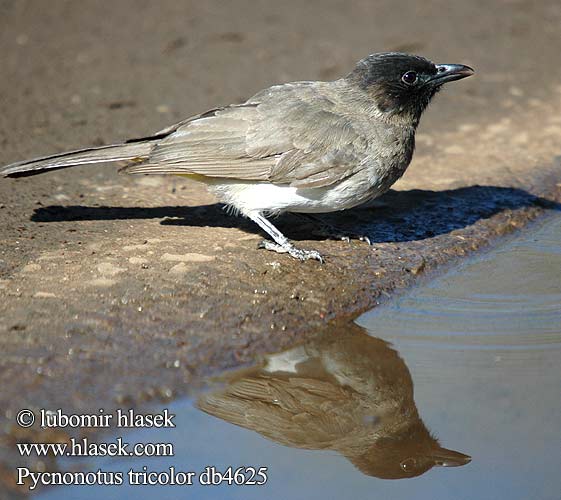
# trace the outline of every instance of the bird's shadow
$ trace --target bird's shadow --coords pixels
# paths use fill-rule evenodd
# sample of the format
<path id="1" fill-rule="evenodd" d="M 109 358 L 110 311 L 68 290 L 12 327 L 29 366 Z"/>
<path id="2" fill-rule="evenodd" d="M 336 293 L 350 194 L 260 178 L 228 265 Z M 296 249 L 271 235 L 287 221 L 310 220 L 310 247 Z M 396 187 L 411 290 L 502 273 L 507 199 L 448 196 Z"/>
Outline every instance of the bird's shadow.
<path id="1" fill-rule="evenodd" d="M 421 240 L 460 229 L 505 210 L 513 210 L 537 205 L 559 211 L 561 204 L 538 197 L 518 188 L 475 185 L 446 191 L 417 190 L 403 191 L 390 191 L 381 198 L 378 206 L 370 208 L 358 208 L 345 211 L 319 215 L 318 219 L 342 232 L 348 231 L 368 236 L 371 242 L 401 242 Z M 137 207 L 83 206 L 49 206 L 36 209 L 30 220 L 40 222 L 100 220 L 162 219 L 161 224 L 201 227 L 236 227 L 251 233 L 262 234 L 258 226 L 245 218 L 229 216 L 221 203 L 191 207 L 187 206 Z M 326 239 L 315 233 L 311 222 L 293 214 L 285 214 L 274 221 L 275 225 L 290 238 L 295 240 Z"/>

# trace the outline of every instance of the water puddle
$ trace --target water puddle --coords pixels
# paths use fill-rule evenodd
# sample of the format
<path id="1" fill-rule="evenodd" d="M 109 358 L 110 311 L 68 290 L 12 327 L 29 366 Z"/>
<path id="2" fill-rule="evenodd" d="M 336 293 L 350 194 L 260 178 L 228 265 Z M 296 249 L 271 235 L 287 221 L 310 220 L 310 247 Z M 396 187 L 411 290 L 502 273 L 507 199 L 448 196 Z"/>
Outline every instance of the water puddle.
<path id="1" fill-rule="evenodd" d="M 136 431 L 125 434 L 127 442 L 172 442 L 175 456 L 89 461 L 87 470 L 144 471 L 195 471 L 193 485 L 138 487 L 125 480 L 123 486 L 65 487 L 42 491 L 40 499 L 123 499 L 134 495 L 136 500 L 153 498 L 242 499 L 280 498 L 331 499 L 459 499 L 560 500 L 561 488 L 561 217 L 557 217 L 440 277 L 363 316 L 354 324 L 279 353 L 264 356 L 255 366 L 222 375 L 197 399 L 174 402 L 167 407 L 175 415 L 175 429 Z M 197 480 L 208 465 L 223 473 L 227 468 L 254 467 L 256 484 L 260 466 L 267 480 L 264 485 L 201 485 Z"/>

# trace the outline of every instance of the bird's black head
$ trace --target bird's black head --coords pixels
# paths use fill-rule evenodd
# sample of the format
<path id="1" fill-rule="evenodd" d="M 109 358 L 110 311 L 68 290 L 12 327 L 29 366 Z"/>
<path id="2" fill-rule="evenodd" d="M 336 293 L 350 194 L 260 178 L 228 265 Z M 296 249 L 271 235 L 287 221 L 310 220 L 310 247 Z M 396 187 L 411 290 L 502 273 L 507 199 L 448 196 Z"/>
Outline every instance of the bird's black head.
<path id="1" fill-rule="evenodd" d="M 415 126 L 432 98 L 444 83 L 461 79 L 473 74 L 474 70 L 467 66 L 455 64 L 436 64 L 422 57 L 403 53 L 390 52 L 373 54 L 361 60 L 347 78 L 364 90 L 373 98 L 379 111 L 386 114 L 412 120 Z"/>
<path id="2" fill-rule="evenodd" d="M 423 474 L 434 467 L 458 467 L 470 463 L 471 457 L 459 452 L 441 447 L 437 440 L 428 430 L 417 415 L 406 427 L 398 426 L 396 432 L 384 435 L 379 432 L 378 438 L 372 443 L 360 454 L 348 456 L 352 463 L 365 474 L 385 479 L 399 479 L 416 477 Z"/>

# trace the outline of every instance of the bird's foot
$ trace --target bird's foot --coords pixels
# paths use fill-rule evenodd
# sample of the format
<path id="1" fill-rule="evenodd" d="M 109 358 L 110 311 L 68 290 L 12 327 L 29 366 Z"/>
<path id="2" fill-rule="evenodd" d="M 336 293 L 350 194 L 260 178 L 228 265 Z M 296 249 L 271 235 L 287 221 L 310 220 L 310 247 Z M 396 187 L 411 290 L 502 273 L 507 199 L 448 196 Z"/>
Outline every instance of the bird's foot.
<path id="1" fill-rule="evenodd" d="M 356 240 L 364 242 L 368 244 L 368 245 L 372 245 L 371 241 L 368 236 L 356 233 L 347 233 L 343 234 L 338 234 L 336 235 L 336 239 L 350 243 L 351 240 Z"/>
<path id="2" fill-rule="evenodd" d="M 306 250 L 297 248 L 289 242 L 287 242 L 281 245 L 264 239 L 258 246 L 258 248 L 262 248 L 279 253 L 287 253 L 294 258 L 301 261 L 312 260 L 316 260 L 323 264 L 324 260 L 321 254 L 314 250 Z"/>
<path id="3" fill-rule="evenodd" d="M 372 245 L 371 241 L 368 236 L 363 234 L 345 231 L 344 232 L 333 226 L 324 223 L 319 227 L 313 231 L 313 233 L 326 238 L 335 240 L 339 240 L 349 242 L 352 240 L 357 240 L 365 242 L 369 245 Z"/>
<path id="4" fill-rule="evenodd" d="M 372 244 L 368 236 L 358 233 L 340 230 L 340 229 L 330 224 L 311 214 L 298 214 L 304 218 L 312 221 L 316 224 L 316 228 L 312 230 L 315 235 L 329 239 L 349 242 L 352 240 L 357 240 L 365 242 L 369 245 Z"/>

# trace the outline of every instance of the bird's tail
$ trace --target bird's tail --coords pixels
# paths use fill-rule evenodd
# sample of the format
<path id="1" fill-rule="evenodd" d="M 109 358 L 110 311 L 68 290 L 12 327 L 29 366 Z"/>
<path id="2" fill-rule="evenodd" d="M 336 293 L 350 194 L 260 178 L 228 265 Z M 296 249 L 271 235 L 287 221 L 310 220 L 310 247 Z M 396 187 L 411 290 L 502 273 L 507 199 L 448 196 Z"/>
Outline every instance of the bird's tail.
<path id="1" fill-rule="evenodd" d="M 152 141 L 141 141 L 137 142 L 133 142 L 78 150 L 16 163 L 0 168 L 0 175 L 6 177 L 20 177 L 34 175 L 41 173 L 46 170 L 60 169 L 80 165 L 126 160 L 141 161 L 148 157 L 153 146 Z"/>

